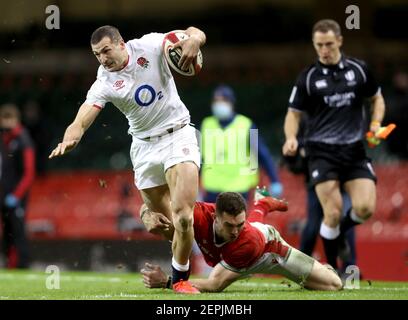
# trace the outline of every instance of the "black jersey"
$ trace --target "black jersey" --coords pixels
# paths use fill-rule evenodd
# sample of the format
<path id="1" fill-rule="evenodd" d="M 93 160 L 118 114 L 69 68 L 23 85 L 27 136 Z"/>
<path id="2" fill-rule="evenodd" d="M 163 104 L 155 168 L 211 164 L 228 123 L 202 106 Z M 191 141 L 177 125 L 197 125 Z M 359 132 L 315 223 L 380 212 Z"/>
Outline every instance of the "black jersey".
<path id="1" fill-rule="evenodd" d="M 296 111 L 305 111 L 308 116 L 307 128 L 305 137 L 306 141 L 333 144 L 349 144 L 363 139 L 367 128 L 364 104 L 364 99 L 375 95 L 380 89 L 372 74 L 363 61 L 349 57 L 343 56 L 337 65 L 324 65 L 318 61 L 304 70 L 299 76 L 293 89 L 289 101 L 289 109 Z"/>

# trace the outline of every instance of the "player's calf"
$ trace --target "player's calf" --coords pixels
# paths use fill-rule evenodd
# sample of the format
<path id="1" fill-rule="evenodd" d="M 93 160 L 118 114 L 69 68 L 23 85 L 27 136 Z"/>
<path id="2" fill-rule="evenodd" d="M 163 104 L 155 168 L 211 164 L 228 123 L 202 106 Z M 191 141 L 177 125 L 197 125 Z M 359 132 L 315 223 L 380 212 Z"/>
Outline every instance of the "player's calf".
<path id="1" fill-rule="evenodd" d="M 319 262 L 315 261 L 311 272 L 307 279 L 304 283 L 304 287 L 308 289 L 314 290 L 337 291 L 342 289 L 343 285 L 341 279 L 338 275 L 334 268 L 329 265 L 323 265 Z"/>

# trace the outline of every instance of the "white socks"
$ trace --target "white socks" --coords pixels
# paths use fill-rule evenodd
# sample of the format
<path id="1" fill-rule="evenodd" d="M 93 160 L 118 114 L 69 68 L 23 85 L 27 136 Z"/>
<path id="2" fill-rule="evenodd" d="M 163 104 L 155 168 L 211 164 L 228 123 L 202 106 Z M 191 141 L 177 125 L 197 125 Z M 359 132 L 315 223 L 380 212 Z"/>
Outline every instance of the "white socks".
<path id="1" fill-rule="evenodd" d="M 190 265 L 189 260 L 186 265 L 184 265 L 177 263 L 173 255 L 172 260 L 172 265 L 175 269 L 179 271 L 184 272 L 188 271 Z"/>
<path id="2" fill-rule="evenodd" d="M 340 226 L 338 225 L 337 227 L 333 228 L 332 228 L 328 226 L 322 222 L 321 224 L 320 231 L 320 235 L 324 238 L 330 240 L 336 239 L 339 236 L 340 232 Z"/>

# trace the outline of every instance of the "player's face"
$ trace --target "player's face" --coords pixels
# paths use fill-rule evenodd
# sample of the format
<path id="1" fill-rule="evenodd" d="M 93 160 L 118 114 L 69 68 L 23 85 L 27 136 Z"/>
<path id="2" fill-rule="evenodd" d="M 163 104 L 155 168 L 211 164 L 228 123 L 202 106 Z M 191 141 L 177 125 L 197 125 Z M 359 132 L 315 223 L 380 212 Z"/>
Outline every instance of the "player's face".
<path id="1" fill-rule="evenodd" d="M 229 214 L 225 212 L 221 215 L 217 215 L 215 221 L 215 230 L 218 236 L 227 241 L 232 241 L 236 239 L 242 230 L 244 226 L 246 219 L 246 214 L 244 210 L 243 212 L 235 216 Z"/>
<path id="2" fill-rule="evenodd" d="M 0 128 L 5 129 L 12 129 L 18 125 L 19 121 L 17 117 L 11 114 L 5 113 L 1 113 L 0 116 Z"/>
<path id="3" fill-rule="evenodd" d="M 326 65 L 333 65 L 338 63 L 341 57 L 340 48 L 342 44 L 342 36 L 336 36 L 332 30 L 325 33 L 318 31 L 315 32 L 313 36 L 313 44 L 319 58 L 320 62 Z"/>
<path id="4" fill-rule="evenodd" d="M 124 66 L 126 62 L 127 58 L 127 53 L 123 39 L 117 43 L 112 42 L 109 37 L 104 37 L 100 42 L 94 45 L 91 45 L 94 54 L 102 66 L 108 71 L 116 71 L 121 70 Z"/>

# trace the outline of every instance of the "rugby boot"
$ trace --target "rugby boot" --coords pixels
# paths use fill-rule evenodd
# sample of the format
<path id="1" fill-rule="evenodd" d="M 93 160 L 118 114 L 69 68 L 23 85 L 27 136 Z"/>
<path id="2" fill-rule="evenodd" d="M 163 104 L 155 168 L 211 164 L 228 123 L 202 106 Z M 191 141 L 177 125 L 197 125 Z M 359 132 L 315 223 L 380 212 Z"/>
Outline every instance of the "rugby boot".
<path id="1" fill-rule="evenodd" d="M 182 280 L 181 280 L 174 284 L 173 285 L 173 290 L 175 293 L 188 294 L 200 294 L 200 291 L 196 288 L 192 286 L 191 282 Z"/>

